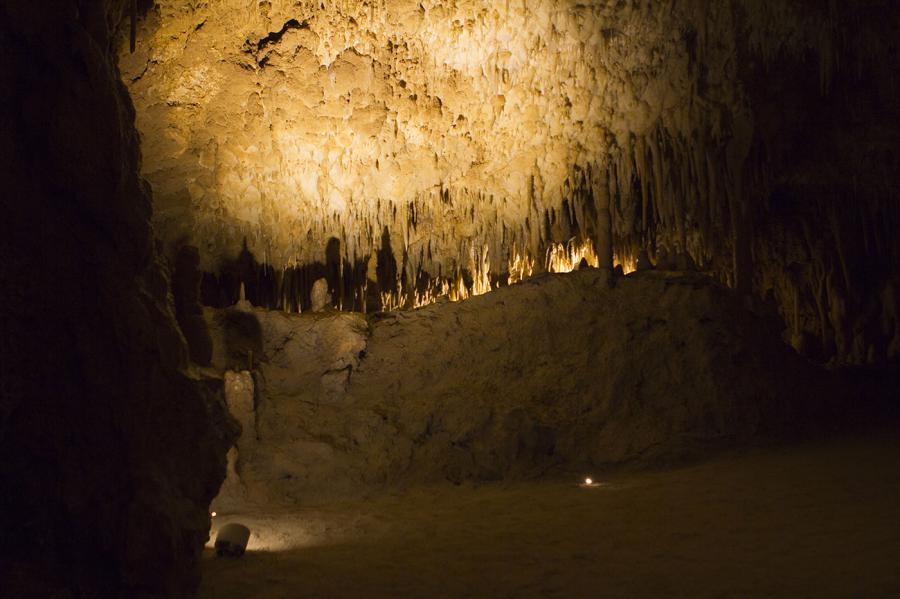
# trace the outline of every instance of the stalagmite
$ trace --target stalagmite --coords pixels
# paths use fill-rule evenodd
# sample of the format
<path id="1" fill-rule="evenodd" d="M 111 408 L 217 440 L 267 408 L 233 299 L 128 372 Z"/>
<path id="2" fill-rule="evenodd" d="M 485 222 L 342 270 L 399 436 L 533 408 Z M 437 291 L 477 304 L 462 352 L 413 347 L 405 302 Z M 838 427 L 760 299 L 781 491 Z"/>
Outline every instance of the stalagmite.
<path id="1" fill-rule="evenodd" d="M 328 303 L 328 284 L 325 278 L 321 278 L 316 280 L 312 287 L 311 298 L 313 312 L 319 312 L 323 311 Z"/>

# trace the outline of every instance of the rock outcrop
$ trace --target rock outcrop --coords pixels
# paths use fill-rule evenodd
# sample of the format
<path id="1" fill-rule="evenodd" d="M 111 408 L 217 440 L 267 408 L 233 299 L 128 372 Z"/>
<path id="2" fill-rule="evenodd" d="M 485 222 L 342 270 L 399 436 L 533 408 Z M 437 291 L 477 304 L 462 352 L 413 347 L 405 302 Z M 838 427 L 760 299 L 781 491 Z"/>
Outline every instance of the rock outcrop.
<path id="1" fill-rule="evenodd" d="M 624 277 L 611 289 L 605 271 L 585 269 L 565 275 L 547 275 L 463 302 L 370 316 L 342 313 L 300 315 L 259 309 L 253 312 L 261 330 L 262 352 L 255 366 L 255 440 L 237 458 L 243 493 L 219 498 L 220 506 L 239 501 L 278 502 L 340 496 L 382 486 L 434 481 L 489 480 L 539 474 L 553 467 L 599 466 L 681 457 L 697 449 L 791 429 L 811 423 L 810 415 L 831 409 L 817 389 L 826 387 L 823 376 L 781 343 L 771 321 L 778 316 L 752 313 L 734 293 L 697 274 L 646 272 Z M 224 346 L 230 320 L 227 312 L 208 310 L 207 317 L 214 339 L 214 366 L 224 370 L 229 362 Z M 810 384 L 819 376 L 821 388 Z"/>
<path id="2" fill-rule="evenodd" d="M 191 594 L 200 579 L 195 562 L 210 530 L 208 506 L 225 474 L 225 453 L 238 432 L 223 405 L 220 381 L 189 373 L 187 346 L 176 324 L 167 273 L 151 239 L 149 190 L 139 177 L 140 154 L 132 104 L 119 78 L 112 41 L 125 2 L 63 2 L 50 7 L 34 2 L 0 3 L 0 224 L 0 279 L 4 291 L 0 316 L 0 595 L 22 597 L 181 597 Z"/>

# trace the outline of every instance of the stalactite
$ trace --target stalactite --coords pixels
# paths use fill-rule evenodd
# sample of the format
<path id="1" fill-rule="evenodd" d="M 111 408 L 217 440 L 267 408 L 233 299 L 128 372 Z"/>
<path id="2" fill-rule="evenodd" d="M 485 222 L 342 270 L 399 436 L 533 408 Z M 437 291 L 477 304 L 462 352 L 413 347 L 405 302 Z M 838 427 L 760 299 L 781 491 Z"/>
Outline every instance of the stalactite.
<path id="1" fill-rule="evenodd" d="M 374 305 L 380 293 L 420 294 L 416 300 L 391 299 L 399 305 L 414 306 L 444 290 L 479 277 L 521 279 L 526 271 L 543 271 L 550 248 L 591 241 L 601 264 L 632 264 L 642 248 L 656 261 L 666 254 L 688 255 L 696 265 L 747 292 L 755 275 L 759 292 L 774 288 L 786 313 L 792 301 L 779 281 L 790 262 L 751 242 L 768 216 L 770 191 L 784 158 L 754 128 L 750 92 L 740 81 L 752 63 L 766 73 L 789 61 L 827 103 L 854 63 L 872 69 L 868 56 L 886 56 L 885 41 L 845 20 L 845 5 L 811 6 L 785 0 L 762 3 L 753 0 L 703 1 L 576 5 L 543 1 L 499 4 L 491 20 L 468 5 L 456 7 L 459 19 L 447 19 L 429 7 L 406 16 L 410 26 L 399 27 L 397 7 L 389 3 L 305 2 L 277 5 L 266 18 L 275 23 L 305 23 L 270 40 L 257 8 L 226 0 L 219 4 L 201 4 L 173 18 L 205 23 L 204 31 L 223 41 L 217 65 L 194 63 L 178 27 L 148 32 L 147 49 L 161 49 L 150 63 L 123 67 L 139 112 L 153 116 L 143 121 L 148 174 L 162 204 L 181 207 L 156 218 L 165 242 L 174 246 L 187 231 L 210 272 L 239 251 L 244 238 L 260 260 L 283 274 L 260 276 L 273 285 L 268 301 L 302 310 L 328 238 L 337 237 L 341 247 L 340 306 L 356 306 L 371 277 L 356 275 L 356 266 L 379 254 L 386 227 L 396 268 L 388 289 L 370 288 Z M 893 226 L 898 218 L 893 186 L 885 183 L 884 199 L 849 211 L 828 200 L 817 213 L 803 214 L 834 242 L 834 250 L 818 249 L 816 268 L 828 269 L 827 294 L 818 270 L 807 303 L 830 294 L 849 293 L 843 309 L 828 303 L 824 311 L 860 311 L 867 282 L 853 270 L 859 259 L 900 257 Z M 253 44 L 251 69 L 240 69 L 248 57 L 229 42 L 236 36 Z M 174 139 L 185 140 L 177 155 L 156 155 Z M 221 70 L 233 67 L 254 74 L 245 82 Z M 238 133 L 220 125 L 234 121 L 244 128 Z M 868 191 L 874 184 L 868 180 L 855 183 Z"/>

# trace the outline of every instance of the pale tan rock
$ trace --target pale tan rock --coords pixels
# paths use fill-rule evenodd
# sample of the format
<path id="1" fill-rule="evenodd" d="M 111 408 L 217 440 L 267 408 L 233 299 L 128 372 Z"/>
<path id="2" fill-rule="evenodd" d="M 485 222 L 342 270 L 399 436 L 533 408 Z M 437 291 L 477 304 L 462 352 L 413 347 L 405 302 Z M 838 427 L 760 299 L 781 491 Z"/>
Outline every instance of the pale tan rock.
<path id="1" fill-rule="evenodd" d="M 886 98 L 895 55 L 880 28 L 890 26 L 888 5 L 856 16 L 863 4 L 744 0 L 576 1 L 399 0 L 246 2 L 234 0 L 200 3 L 160 0 L 139 25 L 137 51 L 131 55 L 123 38 L 120 54 L 122 75 L 133 98 L 142 139 L 143 173 L 154 189 L 154 227 L 169 250 L 185 242 L 201 248 L 201 269 L 212 272 L 246 248 L 262 263 L 277 269 L 323 262 L 325 243 L 338 238 L 342 260 L 361 264 L 374 255 L 388 229 L 405 297 L 387 297 L 381 308 L 420 304 L 412 290 L 423 273 L 448 290 L 465 278 L 503 279 L 518 261 L 534 261 L 533 273 L 551 270 L 545 258 L 556 244 L 593 242 L 601 264 L 633 271 L 642 248 L 653 258 L 660 247 L 745 292 L 772 293 L 785 320 L 817 339 L 824 358 L 856 363 L 897 357 L 897 345 L 862 298 L 880 294 L 879 283 L 895 273 L 879 273 L 863 290 L 853 274 L 861 263 L 899 254 L 888 233 L 898 225 L 884 176 L 897 170 L 890 159 L 857 170 L 851 162 L 882 144 L 860 126 L 854 147 L 846 146 L 837 99 L 828 96 L 835 76 L 859 106 L 869 106 L 872 92 L 853 79 L 870 79 Z M 797 225 L 762 239 L 754 228 L 766 220 L 772 202 L 767 191 L 801 179 L 843 189 L 829 208 L 802 210 Z M 799 161 L 783 170 L 782 159 L 807 142 L 780 138 L 805 122 L 810 132 L 823 130 L 820 140 L 850 171 Z M 812 258 L 819 270 L 792 282 L 789 265 Z M 812 185 L 799 202 L 817 206 L 823 195 Z M 847 181 L 867 181 L 867 200 L 860 200 Z M 488 258 L 464 277 L 473 249 Z M 841 207 L 847 203 L 851 199 L 863 229 Z M 828 239 L 819 245 L 803 231 L 822 231 Z M 365 280 L 353 280 L 354 293 L 365 297 Z M 792 304 L 797 285 L 804 287 L 799 308 Z M 866 246 L 863 256 L 847 245 L 849 239 Z M 820 100 L 822 110 L 808 110 L 804 103 Z M 853 329 L 868 331 L 857 342 Z"/>
<path id="2" fill-rule="evenodd" d="M 193 5 L 162 0 L 139 27 L 139 55 L 122 54 L 123 75 L 136 103 L 143 140 L 144 171 L 158 196 L 157 229 L 168 242 L 188 234 L 204 252 L 204 266 L 211 269 L 218 258 L 237 254 L 245 238 L 251 251 L 275 266 L 316 261 L 330 236 L 339 237 L 345 258 L 371 255 L 386 225 L 399 250 L 409 249 L 416 234 L 427 238 L 430 252 L 416 266 L 430 272 L 450 272 L 465 259 L 469 247 L 491 246 L 491 272 L 504 271 L 500 256 L 517 246 L 539 262 L 548 242 L 566 242 L 568 232 L 557 226 L 551 239 L 530 233 L 536 224 L 587 196 L 574 193 L 581 170 L 618 171 L 610 189 L 631 197 L 630 175 L 642 175 L 660 214 L 660 239 L 672 234 L 673 250 L 701 255 L 702 246 L 688 244 L 663 191 L 687 189 L 698 200 L 709 192 L 700 180 L 680 181 L 658 167 L 659 139 L 692 139 L 724 151 L 732 135 L 704 107 L 721 106 L 724 119 L 742 113 L 744 102 L 737 83 L 733 13 L 743 11 L 753 48 L 763 53 L 789 42 L 805 52 L 808 43 L 823 44 L 812 21 L 808 30 L 789 25 L 800 19 L 792 2 L 755 3 L 737 0 L 713 7 L 704 2 L 662 2 L 647 10 L 611 0 L 590 3 L 546 1 L 499 3 L 472 0 L 441 2 L 277 2 L 258 4 L 232 0 Z M 612 232 L 621 238 L 631 228 L 630 206 L 618 205 L 610 212 Z M 691 148 L 673 144 L 673 169 L 699 171 Z M 684 31 L 701 31 L 693 51 L 683 40 Z M 697 61 L 704 63 L 705 86 L 698 92 Z M 695 223 L 702 204 L 682 206 Z M 213 175 L 201 189 L 196 182 L 204 172 Z M 413 210 L 425 230 L 410 225 Z"/>
<path id="3" fill-rule="evenodd" d="M 605 269 L 585 269 L 565 275 L 546 275 L 469 300 L 367 318 L 359 313 L 296 314 L 256 309 L 264 344 L 258 365 L 258 443 L 251 457 L 241 463 L 241 479 L 252 502 L 287 502 L 345 496 L 386 484 L 399 485 L 442 480 L 483 480 L 533 475 L 553 466 L 602 465 L 679 456 L 705 445 L 748 438 L 778 425 L 817 394 L 810 366 L 785 347 L 761 318 L 748 311 L 739 298 L 702 275 L 653 271 L 623 277 L 610 289 Z M 211 329 L 221 322 L 209 311 Z"/>
<path id="4" fill-rule="evenodd" d="M 312 312 L 320 312 L 324 310 L 329 301 L 328 282 L 323 278 L 319 278 L 313 285 L 311 293 Z"/>

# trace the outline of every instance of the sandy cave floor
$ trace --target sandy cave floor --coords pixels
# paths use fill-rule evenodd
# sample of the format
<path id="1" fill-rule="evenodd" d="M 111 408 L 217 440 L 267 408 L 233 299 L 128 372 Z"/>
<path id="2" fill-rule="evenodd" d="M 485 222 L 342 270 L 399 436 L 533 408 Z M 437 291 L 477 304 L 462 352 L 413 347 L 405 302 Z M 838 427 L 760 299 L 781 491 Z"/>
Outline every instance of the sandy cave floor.
<path id="1" fill-rule="evenodd" d="M 852 439 L 790 447 L 745 450 L 702 463 L 668 470 L 622 473 L 608 477 L 592 472 L 603 484 L 588 489 L 564 479 L 524 483 L 427 487 L 363 500 L 259 513 L 221 514 L 214 520 L 214 528 L 238 520 L 255 530 L 248 553 L 240 559 L 219 559 L 209 547 L 203 554 L 201 597 L 491 597 L 686 596 L 875 597 L 900 596 L 900 438 L 895 431 L 869 439 Z"/>

